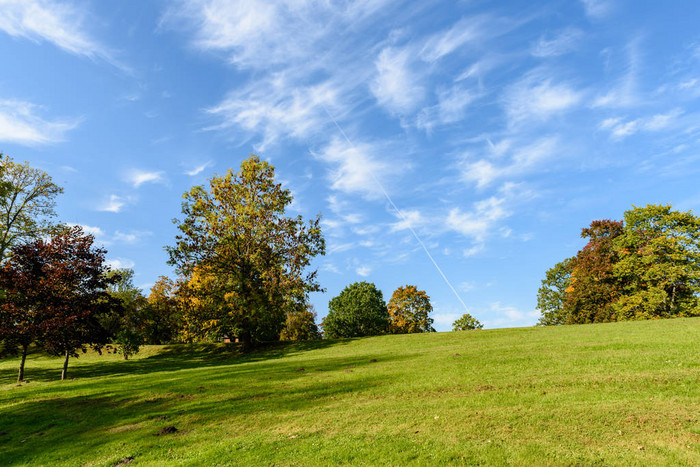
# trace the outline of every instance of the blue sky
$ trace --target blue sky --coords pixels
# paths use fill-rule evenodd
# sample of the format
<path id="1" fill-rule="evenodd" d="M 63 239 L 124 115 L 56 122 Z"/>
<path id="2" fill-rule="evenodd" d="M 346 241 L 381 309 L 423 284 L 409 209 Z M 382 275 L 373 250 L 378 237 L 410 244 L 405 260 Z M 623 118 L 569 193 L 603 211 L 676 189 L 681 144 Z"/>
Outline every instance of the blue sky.
<path id="1" fill-rule="evenodd" d="M 536 292 L 546 269 L 581 248 L 580 229 L 595 219 L 619 219 L 630 206 L 667 202 L 682 210 L 696 209 L 700 201 L 700 112 L 700 3 L 605 0 L 533 2 L 412 2 L 369 0 L 345 1 L 88 1 L 0 0 L 0 151 L 48 172 L 66 190 L 57 203 L 60 220 L 85 226 L 108 250 L 111 264 L 135 269 L 136 283 L 146 291 L 159 275 L 172 275 L 163 246 L 172 244 L 183 192 L 255 153 L 275 164 L 278 177 L 296 198 L 289 212 L 310 218 L 322 212 L 328 254 L 316 261 L 325 293 L 311 296 L 320 318 L 326 314 L 328 301 L 351 282 L 373 281 L 388 299 L 396 287 L 412 283 L 431 295 L 436 329 L 449 330 L 452 321 L 467 311 L 489 327 L 527 326 L 537 322 Z"/>

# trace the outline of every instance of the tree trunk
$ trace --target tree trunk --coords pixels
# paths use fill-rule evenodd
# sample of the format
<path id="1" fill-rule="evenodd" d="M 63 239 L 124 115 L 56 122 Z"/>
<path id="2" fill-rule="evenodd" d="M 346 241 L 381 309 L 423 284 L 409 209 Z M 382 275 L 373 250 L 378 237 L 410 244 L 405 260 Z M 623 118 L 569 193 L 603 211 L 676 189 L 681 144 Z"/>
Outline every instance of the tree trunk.
<path id="1" fill-rule="evenodd" d="M 247 352 L 251 350 L 252 348 L 252 341 L 250 333 L 246 331 L 244 331 L 239 334 L 239 339 L 241 346 L 241 351 L 243 352 Z"/>
<path id="2" fill-rule="evenodd" d="M 24 370 L 26 358 L 28 351 L 28 345 L 23 345 L 22 348 L 22 352 L 20 365 L 18 375 L 18 383 L 21 383 L 24 379 Z"/>
<path id="3" fill-rule="evenodd" d="M 62 381 L 66 379 L 67 370 L 69 358 L 70 355 L 67 349 L 65 353 L 65 358 L 61 376 L 61 379 Z"/>

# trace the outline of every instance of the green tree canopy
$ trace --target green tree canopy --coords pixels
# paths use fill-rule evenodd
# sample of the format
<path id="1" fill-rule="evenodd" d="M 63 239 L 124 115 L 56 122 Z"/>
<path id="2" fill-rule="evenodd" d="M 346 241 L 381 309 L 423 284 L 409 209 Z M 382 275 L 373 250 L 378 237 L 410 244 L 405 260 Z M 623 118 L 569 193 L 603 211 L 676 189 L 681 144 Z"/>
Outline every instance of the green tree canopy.
<path id="1" fill-rule="evenodd" d="M 649 205 L 643 208 L 637 207 L 626 212 L 624 217 L 625 227 L 623 232 L 614 242 L 620 258 L 615 265 L 615 275 L 622 284 L 624 292 L 615 305 L 615 311 L 623 320 L 662 318 L 700 315 L 698 296 L 700 292 L 700 219 L 689 212 L 673 211 L 670 205 Z"/>
<path id="2" fill-rule="evenodd" d="M 204 339 L 214 334 L 237 336 L 245 349 L 260 342 L 278 339 L 286 318 L 287 310 L 305 307 L 310 292 L 322 290 L 316 279 L 317 271 L 308 271 L 312 258 L 326 251 L 320 227 L 320 216 L 306 224 L 301 216 L 287 217 L 284 212 L 292 201 L 291 193 L 274 181 L 274 166 L 253 156 L 243 161 L 239 172 L 228 171 L 224 176 L 215 176 L 210 180 L 208 189 L 198 185 L 185 194 L 182 209 L 184 220 L 175 222 L 180 232 L 174 246 L 167 248 L 171 264 L 176 266 L 180 274 L 188 278 L 187 289 L 191 306 L 200 308 L 189 316 L 197 317 Z"/>
<path id="3" fill-rule="evenodd" d="M 3 260 L 9 248 L 20 243 L 34 239 L 46 234 L 50 231 L 49 219 L 55 215 L 54 209 L 56 196 L 63 192 L 62 188 L 54 184 L 50 176 L 41 170 L 30 167 L 28 163 L 17 163 L 7 156 L 0 154 L 0 261 Z"/>
<path id="4" fill-rule="evenodd" d="M 547 325 L 693 316 L 700 316 L 700 219 L 689 212 L 674 211 L 670 205 L 649 205 L 645 207 L 634 207 L 624 213 L 624 221 L 601 220 L 592 222 L 590 227 L 582 230 L 582 237 L 590 240 L 576 256 L 549 269 L 538 293 L 538 308 L 542 314 L 540 324 Z"/>
<path id="5" fill-rule="evenodd" d="M 387 332 L 389 315 L 381 292 L 374 284 L 362 281 L 350 284 L 336 297 L 329 301 L 329 311 L 323 322 L 324 333 L 327 338 L 357 337 L 377 335 Z"/>
<path id="6" fill-rule="evenodd" d="M 475 318 L 468 313 L 464 313 L 461 317 L 454 321 L 452 326 L 454 331 L 460 331 L 482 329 L 484 325 Z"/>
<path id="7" fill-rule="evenodd" d="M 433 320 L 429 315 L 432 311 L 432 307 L 429 296 L 424 291 L 418 290 L 416 286 L 410 285 L 398 287 L 393 293 L 387 305 L 387 309 L 389 314 L 389 332 L 397 334 L 411 333 L 434 332 L 435 330 L 432 326 Z"/>
<path id="8" fill-rule="evenodd" d="M 573 258 L 568 258 L 548 270 L 540 288 L 537 295 L 537 308 L 542 315 L 538 324 L 543 325 L 555 325 L 568 324 L 569 320 L 570 311 L 567 305 L 567 290 L 570 286 L 571 273 Z"/>

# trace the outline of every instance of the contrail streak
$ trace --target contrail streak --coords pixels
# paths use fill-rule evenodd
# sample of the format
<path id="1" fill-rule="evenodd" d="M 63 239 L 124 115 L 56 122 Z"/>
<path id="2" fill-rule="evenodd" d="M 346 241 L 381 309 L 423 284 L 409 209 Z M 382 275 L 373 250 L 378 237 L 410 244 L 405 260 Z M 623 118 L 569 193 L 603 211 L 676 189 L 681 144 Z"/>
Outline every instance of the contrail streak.
<path id="1" fill-rule="evenodd" d="M 401 210 L 396 205 L 380 181 L 378 180 L 373 171 L 369 171 L 373 180 L 380 189 L 386 199 L 399 216 L 401 220 L 405 223 L 415 239 L 420 245 L 445 282 L 468 313 L 468 307 L 449 280 L 432 255 L 420 237 L 410 224 Z M 322 103 L 321 105 L 330 119 L 334 124 L 348 144 L 350 145 L 352 149 L 356 149 L 356 147 L 346 134 L 342 128 Z"/>

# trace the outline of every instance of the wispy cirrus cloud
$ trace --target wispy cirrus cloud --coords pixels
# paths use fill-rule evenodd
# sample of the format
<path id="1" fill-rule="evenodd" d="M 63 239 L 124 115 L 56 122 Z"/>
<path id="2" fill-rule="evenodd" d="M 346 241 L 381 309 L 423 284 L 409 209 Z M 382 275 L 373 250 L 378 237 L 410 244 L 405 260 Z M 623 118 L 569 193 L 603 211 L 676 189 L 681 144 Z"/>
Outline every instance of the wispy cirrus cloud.
<path id="1" fill-rule="evenodd" d="M 28 146 L 58 143 L 66 140 L 66 133 L 76 128 L 80 124 L 80 119 L 68 120 L 48 120 L 38 115 L 43 108 L 28 102 L 16 100 L 0 100 L 0 141 L 9 142 Z"/>
<path id="2" fill-rule="evenodd" d="M 195 176 L 201 173 L 207 168 L 213 165 L 213 161 L 208 161 L 202 164 L 196 165 L 193 167 L 184 171 L 185 174 L 191 176 Z"/>
<path id="3" fill-rule="evenodd" d="M 148 171 L 137 169 L 132 169 L 128 171 L 125 177 L 126 181 L 131 184 L 134 188 L 138 188 L 142 185 L 146 183 L 166 183 L 165 173 L 162 171 Z"/>
<path id="4" fill-rule="evenodd" d="M 0 0 L 0 30 L 13 37 L 26 39 L 38 43 L 44 41 L 49 42 L 70 53 L 87 57 L 94 60 L 101 59 L 122 69 L 127 69 L 114 58 L 112 51 L 90 36 L 86 29 L 89 20 L 85 11 L 84 5 L 80 6 L 71 2 L 61 2 L 50 0 Z"/>
<path id="5" fill-rule="evenodd" d="M 584 35 L 580 29 L 570 27 L 562 30 L 552 36 L 543 36 L 531 47 L 531 54 L 536 57 L 541 58 L 556 57 L 570 52 L 580 45 Z"/>
<path id="6" fill-rule="evenodd" d="M 501 178 L 517 178 L 533 171 L 543 163 L 552 159 L 557 153 L 559 146 L 559 138 L 555 136 L 543 137 L 532 143 L 518 146 L 511 140 L 505 140 L 495 145 L 489 142 L 489 149 L 490 157 L 482 158 L 474 160 L 468 155 L 460 164 L 461 171 L 460 176 L 461 180 L 470 183 L 476 183 L 477 188 L 485 188 Z"/>
<path id="7" fill-rule="evenodd" d="M 663 130 L 669 127 L 683 112 L 679 109 L 675 109 L 664 114 L 656 114 L 652 116 L 629 120 L 618 117 L 614 117 L 603 120 L 599 126 L 601 129 L 610 131 L 611 138 L 620 140 L 639 132 L 654 132 Z"/>
<path id="8" fill-rule="evenodd" d="M 331 188 L 349 194 L 359 194 L 366 197 L 375 198 L 382 196 L 382 180 L 390 171 L 390 166 L 378 159 L 378 146 L 368 143 L 360 143 L 354 146 L 341 138 L 333 138 L 331 142 L 314 155 L 318 158 L 326 162 L 332 166 L 329 175 L 329 179 L 331 183 Z"/>
<path id="9" fill-rule="evenodd" d="M 555 82 L 541 70 L 535 70 L 513 85 L 506 91 L 503 102 L 510 126 L 514 126 L 534 122 L 544 122 L 556 115 L 562 114 L 578 105 L 583 97 L 583 92 L 564 82 Z"/>
<path id="10" fill-rule="evenodd" d="M 96 210 L 100 211 L 117 213 L 121 211 L 131 200 L 131 198 L 125 197 L 120 196 L 115 194 L 111 194 L 108 198 L 99 204 L 96 208 Z"/>

